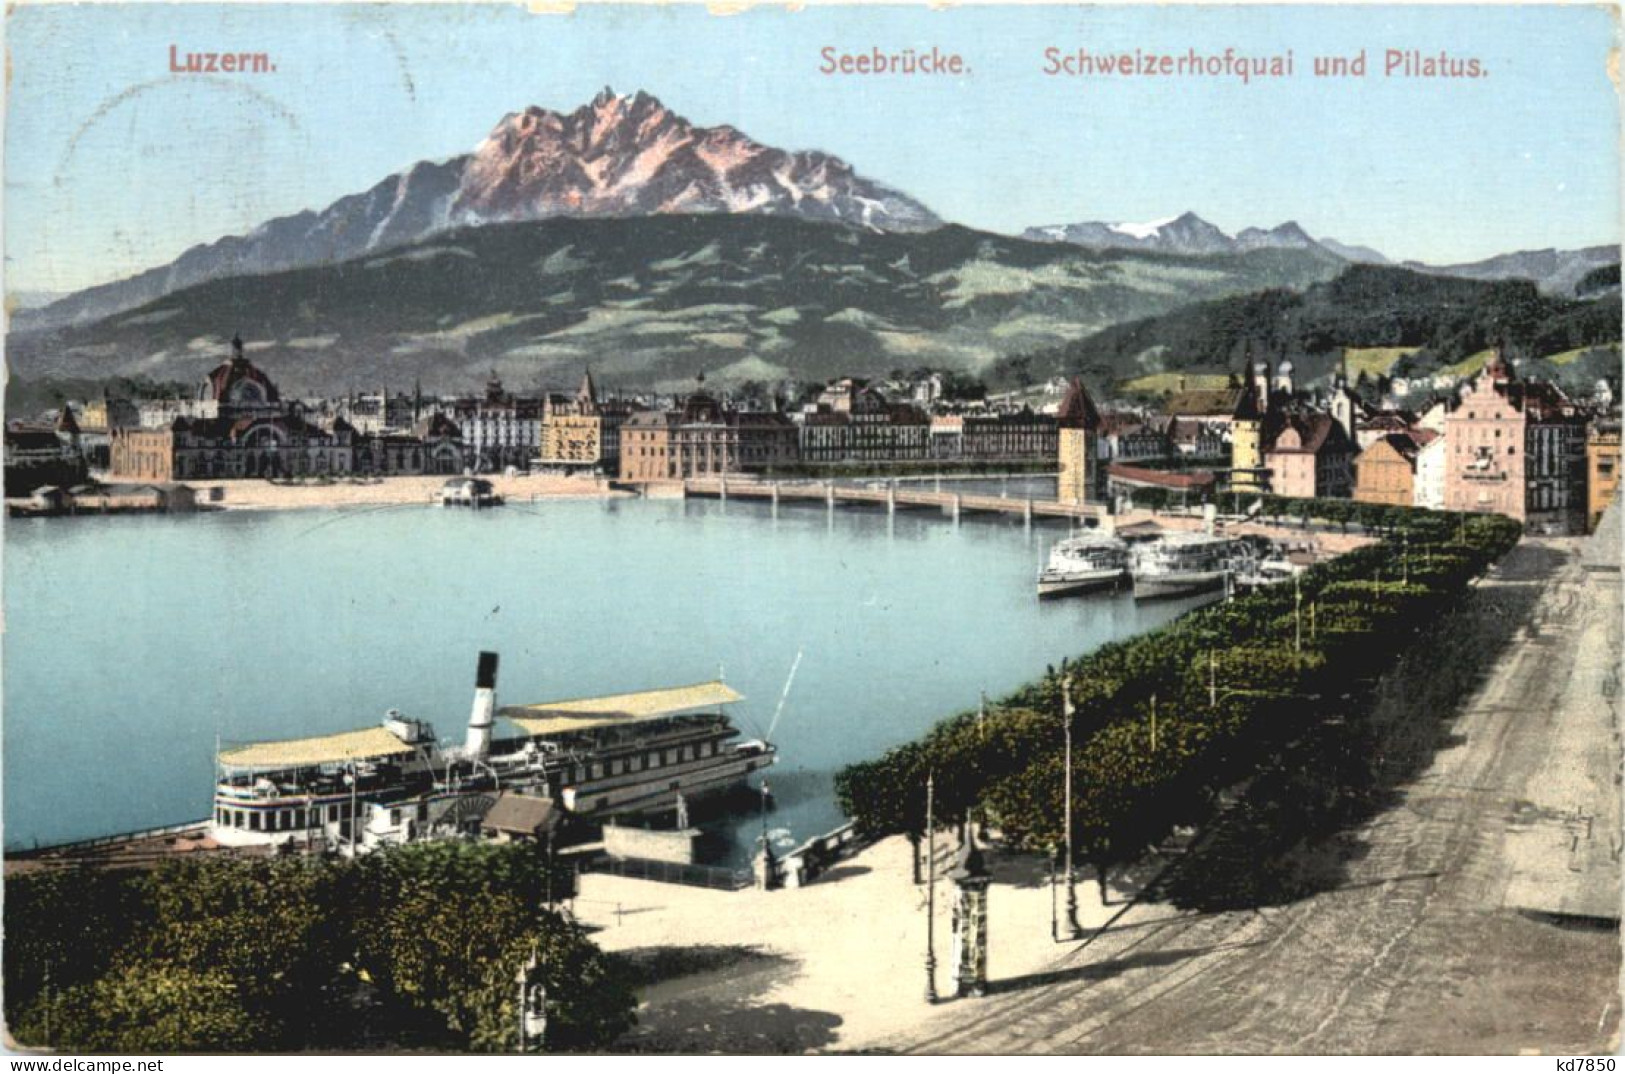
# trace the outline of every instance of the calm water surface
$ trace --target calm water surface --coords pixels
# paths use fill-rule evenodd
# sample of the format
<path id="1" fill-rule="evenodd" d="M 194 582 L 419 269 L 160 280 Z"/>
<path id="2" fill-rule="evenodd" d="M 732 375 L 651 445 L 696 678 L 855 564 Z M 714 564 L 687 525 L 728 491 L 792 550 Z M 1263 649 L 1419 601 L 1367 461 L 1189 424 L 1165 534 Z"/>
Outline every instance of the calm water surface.
<path id="1" fill-rule="evenodd" d="M 783 752 L 769 779 L 779 803 L 771 824 L 797 841 L 839 824 L 830 782 L 838 767 L 915 736 L 940 717 L 974 706 L 980 689 L 997 698 L 1065 656 L 1167 621 L 1187 604 L 1136 605 L 1124 596 L 1037 602 L 1032 579 L 1046 546 L 1065 530 L 970 519 L 958 527 L 928 514 L 871 512 L 738 503 L 614 500 L 525 504 L 479 513 L 426 507 L 9 521 L 4 550 L 4 844 L 17 847 L 187 821 L 209 812 L 215 742 L 283 738 L 373 725 L 389 707 L 431 720 L 442 737 L 460 739 L 470 706 L 476 652 L 500 651 L 499 703 L 516 704 L 700 681 L 718 674 L 747 696 L 734 715 L 747 736 L 768 726 L 797 651 L 805 654 L 774 737 Z M 755 833 L 755 821 L 740 820 L 739 845 Z"/>

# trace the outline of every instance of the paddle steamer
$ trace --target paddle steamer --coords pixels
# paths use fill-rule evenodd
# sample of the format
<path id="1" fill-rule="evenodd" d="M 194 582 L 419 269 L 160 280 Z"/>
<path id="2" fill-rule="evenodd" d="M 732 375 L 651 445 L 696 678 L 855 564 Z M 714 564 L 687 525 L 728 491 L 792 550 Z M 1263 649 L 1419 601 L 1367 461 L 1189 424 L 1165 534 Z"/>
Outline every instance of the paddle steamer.
<path id="1" fill-rule="evenodd" d="M 472 713 L 461 745 L 441 745 L 430 723 L 391 710 L 378 726 L 301 739 L 255 743 L 219 749 L 211 835 L 226 846 L 281 845 L 352 853 L 388 844 L 474 833 L 500 793 L 517 793 L 549 799 L 570 815 L 590 821 L 668 812 L 678 805 L 742 785 L 752 773 L 776 763 L 777 749 L 763 740 L 742 741 L 725 708 L 743 698 L 720 680 L 633 693 L 502 708 L 496 708 L 497 653 L 480 653 Z M 494 739 L 498 718 L 519 733 Z"/>

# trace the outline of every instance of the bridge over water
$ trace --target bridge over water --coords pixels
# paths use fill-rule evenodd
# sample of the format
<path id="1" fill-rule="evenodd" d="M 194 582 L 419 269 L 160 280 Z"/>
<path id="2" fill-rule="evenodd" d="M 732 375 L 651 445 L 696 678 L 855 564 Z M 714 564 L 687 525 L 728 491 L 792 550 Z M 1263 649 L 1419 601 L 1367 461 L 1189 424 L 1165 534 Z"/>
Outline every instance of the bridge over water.
<path id="1" fill-rule="evenodd" d="M 1066 504 L 1047 499 L 982 494 L 932 488 L 903 488 L 900 483 L 887 481 L 884 485 L 845 485 L 830 481 L 771 481 L 731 476 L 689 478 L 682 482 L 683 496 L 766 501 L 776 505 L 782 502 L 820 502 L 832 509 L 839 505 L 880 506 L 893 513 L 900 508 L 933 508 L 955 521 L 970 513 L 992 513 L 1018 517 L 1030 523 L 1035 518 L 1071 519 L 1096 524 L 1104 513 L 1103 504 Z"/>

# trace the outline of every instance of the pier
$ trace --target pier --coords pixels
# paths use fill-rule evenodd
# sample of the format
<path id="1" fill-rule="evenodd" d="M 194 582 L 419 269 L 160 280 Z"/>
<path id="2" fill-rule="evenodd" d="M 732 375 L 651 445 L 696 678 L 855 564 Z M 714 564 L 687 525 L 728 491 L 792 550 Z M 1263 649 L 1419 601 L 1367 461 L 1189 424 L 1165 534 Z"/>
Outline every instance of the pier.
<path id="1" fill-rule="evenodd" d="M 887 481 L 882 485 L 844 485 L 829 481 L 769 481 L 733 476 L 686 478 L 682 483 L 683 496 L 764 501 L 776 506 L 783 502 L 821 503 L 831 510 L 839 505 L 884 507 L 890 514 L 901 508 L 934 508 L 955 522 L 970 513 L 999 514 L 1015 517 L 1029 523 L 1038 517 L 1075 520 L 1096 524 L 1105 513 L 1104 504 L 1065 504 L 1054 500 L 982 494 L 932 488 L 903 489 L 897 481 Z"/>

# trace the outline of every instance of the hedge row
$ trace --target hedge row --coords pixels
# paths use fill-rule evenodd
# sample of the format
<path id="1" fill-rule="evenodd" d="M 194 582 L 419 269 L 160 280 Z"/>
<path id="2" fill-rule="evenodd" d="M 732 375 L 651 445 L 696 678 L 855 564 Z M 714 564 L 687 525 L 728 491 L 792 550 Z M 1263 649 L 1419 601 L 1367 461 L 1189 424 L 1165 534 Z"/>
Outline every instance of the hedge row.
<path id="1" fill-rule="evenodd" d="M 1070 687 L 1074 752 L 1073 851 L 1099 867 L 1131 860 L 1179 826 L 1205 818 L 1217 791 L 1258 772 L 1263 758 L 1392 664 L 1412 633 L 1445 611 L 1474 579 L 1516 544 L 1522 528 L 1501 516 L 1461 516 L 1408 508 L 1378 508 L 1367 527 L 1384 535 L 1379 542 L 1315 566 L 1299 578 L 1190 613 L 1161 629 L 1102 646 L 1010 694 L 983 716 L 968 710 L 941 722 L 919 739 L 842 770 L 835 779 L 839 803 L 867 836 L 924 834 L 924 782 L 934 774 L 936 816 L 943 824 L 960 823 L 974 813 L 997 825 L 1012 845 L 1053 852 L 1064 836 L 1062 683 Z M 1342 500 L 1293 502 L 1296 516 L 1338 522 L 1352 506 Z"/>

